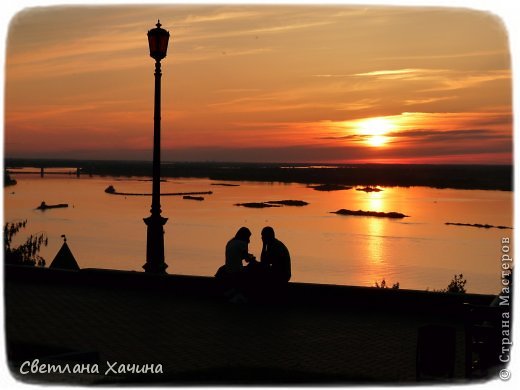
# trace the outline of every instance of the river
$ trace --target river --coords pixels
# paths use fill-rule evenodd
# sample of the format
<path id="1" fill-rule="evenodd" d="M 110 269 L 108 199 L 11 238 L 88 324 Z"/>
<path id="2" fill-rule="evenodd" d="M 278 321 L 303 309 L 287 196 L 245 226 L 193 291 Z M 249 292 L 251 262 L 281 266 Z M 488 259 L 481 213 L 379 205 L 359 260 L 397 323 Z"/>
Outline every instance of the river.
<path id="1" fill-rule="evenodd" d="M 259 258 L 261 249 L 260 230 L 267 225 L 273 226 L 277 236 L 291 250 L 293 281 L 348 285 L 371 286 L 383 279 L 390 285 L 398 281 L 402 289 L 435 290 L 445 288 L 455 274 L 463 273 L 469 293 L 497 293 L 499 288 L 501 238 L 513 236 L 512 230 L 489 229 L 446 225 L 445 222 L 474 223 L 513 226 L 513 192 L 498 191 L 438 189 L 426 187 L 382 187 L 382 191 L 369 193 L 355 189 L 325 192 L 317 191 L 302 184 L 238 182 L 239 186 L 221 186 L 208 179 L 170 179 L 162 183 L 162 193 L 213 191 L 203 201 L 187 200 L 177 196 L 161 197 L 163 216 L 169 218 L 165 228 L 165 255 L 169 273 L 211 276 L 224 261 L 224 246 L 240 226 L 248 226 L 253 233 L 249 250 Z M 22 174 L 12 173 L 19 184 L 4 188 L 4 218 L 7 222 L 28 219 L 27 228 L 18 234 L 17 241 L 32 233 L 46 232 L 50 243 L 40 252 L 49 265 L 62 244 L 63 234 L 81 268 L 101 268 L 142 271 L 146 247 L 146 227 L 142 219 L 149 216 L 151 196 L 122 196 L 104 193 L 107 187 L 112 184 L 119 193 L 151 193 L 151 182 L 145 178 L 88 177 L 84 176 Z M 396 219 L 330 214 L 340 208 L 403 213 L 410 217 Z M 310 204 L 302 207 L 288 206 L 258 209 L 239 207 L 235 203 L 274 201 L 287 199 L 302 200 Z M 35 209 L 43 200 L 48 204 L 68 203 L 70 207 L 43 211 Z"/>

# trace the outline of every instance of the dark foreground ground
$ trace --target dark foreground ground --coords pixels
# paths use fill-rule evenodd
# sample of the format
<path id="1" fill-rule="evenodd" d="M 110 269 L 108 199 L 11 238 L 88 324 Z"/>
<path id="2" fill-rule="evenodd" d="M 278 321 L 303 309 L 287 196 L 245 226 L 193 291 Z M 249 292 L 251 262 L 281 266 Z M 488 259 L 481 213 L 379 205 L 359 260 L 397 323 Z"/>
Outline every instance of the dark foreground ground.
<path id="1" fill-rule="evenodd" d="M 426 382 L 456 382 L 477 381 L 496 378 L 496 369 L 484 362 L 496 360 L 495 340 L 488 338 L 487 349 L 476 348 L 474 331 L 482 321 L 468 314 L 476 308 L 486 308 L 494 297 L 486 295 L 452 294 L 356 287 L 347 287 L 291 283 L 281 302 L 230 303 L 221 294 L 213 278 L 166 275 L 156 276 L 133 272 L 97 270 L 65 271 L 18 267 L 5 267 L 5 304 L 7 356 L 12 373 L 23 382 L 95 384 L 153 383 L 211 385 L 254 384 L 388 384 Z M 21 364 L 37 359 L 41 363 L 60 364 L 98 364 L 100 374 L 20 374 Z M 162 364 L 162 374 L 104 373 L 115 362 L 119 364 Z"/>
<path id="2" fill-rule="evenodd" d="M 287 164 L 269 163 L 265 164 L 247 163 L 182 162 L 170 163 L 162 162 L 161 175 L 165 178 L 172 177 L 210 178 L 214 180 L 231 181 L 289 182 L 309 184 L 335 184 L 361 186 L 373 185 L 388 186 L 424 186 L 440 188 L 495 190 L 512 191 L 513 169 L 512 165 L 435 165 L 391 164 L 358 164 L 328 165 L 320 164 L 320 168 L 306 164 Z M 83 175 L 131 176 L 152 176 L 152 163 L 143 161 L 97 161 L 75 160 L 5 159 L 5 168 L 27 167 L 44 168 L 60 167 L 75 168 Z"/>

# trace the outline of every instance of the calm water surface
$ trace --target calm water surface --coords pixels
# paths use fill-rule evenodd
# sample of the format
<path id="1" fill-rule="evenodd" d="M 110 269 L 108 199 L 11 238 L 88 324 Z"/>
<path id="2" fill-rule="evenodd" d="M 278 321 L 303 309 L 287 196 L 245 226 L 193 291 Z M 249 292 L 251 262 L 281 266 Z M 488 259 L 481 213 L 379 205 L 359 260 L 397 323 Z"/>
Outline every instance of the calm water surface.
<path id="1" fill-rule="evenodd" d="M 162 183 L 162 192 L 214 191 L 201 202 L 170 196 L 161 197 L 163 216 L 170 219 L 165 226 L 165 250 L 169 273 L 200 275 L 212 275 L 224 261 L 224 246 L 240 226 L 248 226 L 253 233 L 249 250 L 259 258 L 261 250 L 260 230 L 267 225 L 273 226 L 279 239 L 286 243 L 292 255 L 293 281 L 370 286 L 384 278 L 390 284 L 399 282 L 402 289 L 445 289 L 455 273 L 464 273 L 469 292 L 496 293 L 499 287 L 501 237 L 512 237 L 512 230 L 482 229 L 472 227 L 446 226 L 445 222 L 477 223 L 512 226 L 512 192 L 438 189 L 423 187 L 385 187 L 383 192 L 366 193 L 354 190 L 319 192 L 300 184 L 280 184 L 243 182 L 237 187 L 212 186 L 213 181 L 202 179 L 173 179 Z M 103 191 L 111 184 L 120 192 L 137 193 L 151 193 L 151 182 L 136 178 L 86 177 L 51 175 L 41 178 L 37 175 L 13 174 L 19 184 L 4 189 L 5 221 L 28 219 L 28 224 L 20 239 L 31 233 L 44 232 L 49 236 L 49 244 L 41 253 L 49 265 L 62 244 L 61 234 L 66 234 L 68 243 L 80 266 L 141 271 L 145 262 L 146 228 L 142 218 L 149 216 L 151 197 L 109 195 Z M 411 217 L 400 220 L 330 214 L 341 208 L 404 213 Z M 255 209 L 233 206 L 237 203 L 285 199 L 305 200 L 309 206 Z M 41 211 L 35 209 L 42 201 L 50 204 L 67 202 L 70 208 Z"/>

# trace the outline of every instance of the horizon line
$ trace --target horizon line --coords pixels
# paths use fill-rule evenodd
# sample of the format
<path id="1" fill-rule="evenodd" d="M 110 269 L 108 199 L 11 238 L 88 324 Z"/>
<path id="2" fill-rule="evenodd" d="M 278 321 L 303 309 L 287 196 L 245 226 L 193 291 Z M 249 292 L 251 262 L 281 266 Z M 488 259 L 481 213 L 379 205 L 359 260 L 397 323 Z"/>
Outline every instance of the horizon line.
<path id="1" fill-rule="evenodd" d="M 305 162 L 271 161 L 260 162 L 242 161 L 228 161 L 206 160 L 163 160 L 160 165 L 167 164 L 233 164 L 256 165 L 266 164 L 273 165 L 312 165 L 335 166 L 358 165 L 400 165 L 443 166 L 508 166 L 513 167 L 515 163 L 476 163 L 474 164 L 462 162 L 415 163 L 405 162 L 401 163 L 393 162 L 331 162 L 315 161 Z M 43 161 L 62 162 L 74 161 L 81 162 L 121 162 L 144 163 L 153 163 L 152 159 L 148 160 L 119 159 L 73 158 L 52 158 L 46 157 L 42 158 L 28 157 L 4 157 L 4 167 L 7 160 L 14 160 Z"/>

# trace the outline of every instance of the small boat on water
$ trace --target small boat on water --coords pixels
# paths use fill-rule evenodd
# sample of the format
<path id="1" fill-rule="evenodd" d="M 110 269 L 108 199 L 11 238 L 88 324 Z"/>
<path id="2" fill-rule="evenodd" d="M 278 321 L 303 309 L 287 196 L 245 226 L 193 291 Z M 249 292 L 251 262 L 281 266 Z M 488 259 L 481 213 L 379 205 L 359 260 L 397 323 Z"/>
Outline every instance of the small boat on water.
<path id="1" fill-rule="evenodd" d="M 47 205 L 43 200 L 40 205 L 40 206 L 37 207 L 38 210 L 44 210 L 56 208 L 67 208 L 68 206 L 68 204 L 61 204 Z"/>
<path id="2" fill-rule="evenodd" d="M 204 199 L 204 197 L 200 196 L 196 196 L 187 195 L 183 196 L 183 199 L 194 200 L 199 201 L 203 201 Z"/>
<path id="3" fill-rule="evenodd" d="M 105 192 L 111 194 L 115 194 L 116 192 L 115 188 L 111 185 L 109 185 L 105 190 Z"/>

